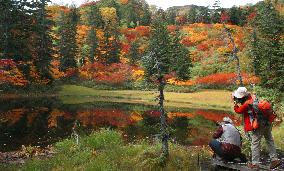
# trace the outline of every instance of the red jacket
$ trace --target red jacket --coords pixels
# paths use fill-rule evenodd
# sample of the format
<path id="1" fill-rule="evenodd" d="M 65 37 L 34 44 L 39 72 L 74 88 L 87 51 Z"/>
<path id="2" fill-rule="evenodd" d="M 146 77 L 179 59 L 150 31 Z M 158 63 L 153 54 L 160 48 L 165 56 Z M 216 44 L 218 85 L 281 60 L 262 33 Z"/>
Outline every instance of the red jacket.
<path id="1" fill-rule="evenodd" d="M 234 111 L 239 114 L 242 114 L 244 119 L 244 128 L 245 132 L 252 131 L 253 129 L 250 121 L 250 117 L 248 113 L 249 109 L 250 111 L 250 106 L 253 102 L 254 101 L 251 95 L 249 95 L 249 96 L 245 103 L 240 106 L 236 105 L 234 107 Z"/>

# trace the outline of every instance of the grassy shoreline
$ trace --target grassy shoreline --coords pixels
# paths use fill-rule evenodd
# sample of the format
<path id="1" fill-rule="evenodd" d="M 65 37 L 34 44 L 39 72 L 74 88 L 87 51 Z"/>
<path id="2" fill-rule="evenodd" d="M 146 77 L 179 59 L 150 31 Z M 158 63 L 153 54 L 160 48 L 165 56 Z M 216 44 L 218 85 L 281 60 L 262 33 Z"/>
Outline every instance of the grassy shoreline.
<path id="1" fill-rule="evenodd" d="M 100 101 L 128 103 L 133 103 L 151 105 L 156 105 L 157 103 L 155 99 L 159 93 L 156 91 L 150 91 L 128 90 L 98 90 L 90 88 L 80 86 L 72 85 L 64 85 L 59 93 L 60 98 L 64 104 L 78 104 L 83 103 Z M 224 110 L 229 111 L 233 108 L 230 99 L 230 92 L 225 90 L 202 90 L 197 92 L 187 93 L 165 92 L 165 106 L 168 107 L 194 108 L 214 109 L 219 110 Z"/>
<path id="2" fill-rule="evenodd" d="M 91 135 L 79 137 L 79 143 L 77 144 L 75 139 L 73 138 L 66 139 L 56 143 L 51 150 L 54 155 L 47 157 L 40 157 L 33 155 L 26 159 L 24 163 L 20 164 L 0 164 L 0 170 L 48 170 L 167 170 L 200 170 L 200 167 L 206 168 L 207 170 L 211 168 L 210 164 L 210 160 L 212 153 L 208 146 L 185 146 L 173 143 L 169 143 L 169 157 L 165 166 L 160 157 L 161 151 L 161 143 L 158 141 L 152 141 L 142 140 L 132 143 L 125 143 L 123 140 L 123 135 L 117 131 L 106 129 L 102 129 L 99 131 L 93 132 Z M 274 136 L 278 136 L 275 140 L 276 144 L 280 148 L 283 154 L 283 142 L 277 134 L 281 134 L 284 125 L 283 123 L 280 127 L 274 128 Z M 250 148 L 247 143 L 243 150 L 250 151 Z M 197 161 L 202 161 L 200 166 Z M 26 151 L 26 153 L 31 153 L 31 151 Z"/>
<path id="3" fill-rule="evenodd" d="M 170 154 L 169 159 L 166 166 L 164 168 L 160 158 L 161 150 L 161 146 L 160 142 L 151 142 L 143 140 L 135 143 L 131 143 L 127 144 L 123 142 L 123 137 L 119 132 L 111 130 L 102 129 L 88 136 L 80 137 L 79 143 L 78 145 L 74 139 L 66 139 L 54 145 L 54 157 L 43 159 L 36 157 L 29 158 L 23 165 L 13 164 L 0 166 L 0 170 L 57 170 L 178 170 L 193 170 L 197 169 L 197 158 L 204 159 L 204 160 L 210 156 L 209 147 L 187 147 L 171 143 L 169 144 Z"/>

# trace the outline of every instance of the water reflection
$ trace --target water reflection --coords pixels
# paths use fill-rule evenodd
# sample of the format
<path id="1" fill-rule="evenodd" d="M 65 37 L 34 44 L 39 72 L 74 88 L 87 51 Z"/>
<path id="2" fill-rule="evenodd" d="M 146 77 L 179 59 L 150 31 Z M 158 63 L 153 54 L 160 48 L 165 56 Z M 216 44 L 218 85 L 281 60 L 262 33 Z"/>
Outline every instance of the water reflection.
<path id="1" fill-rule="evenodd" d="M 0 101 L 0 151 L 7 151 L 19 149 L 23 145 L 35 145 L 44 146 L 55 142 L 63 138 L 70 136 L 74 122 L 78 120 L 81 126 L 80 130 L 82 134 L 86 134 L 94 130 L 106 127 L 116 129 L 122 131 L 126 140 L 131 142 L 141 138 L 147 138 L 151 139 L 155 137 L 159 134 L 159 118 L 160 114 L 158 110 L 153 106 L 138 105 L 118 103 L 109 103 L 101 102 L 76 105 L 65 105 L 55 98 L 49 98 L 39 99 L 28 99 L 6 100 Z M 225 116 L 230 114 L 221 111 L 203 110 L 190 110 L 168 109 L 168 122 L 170 126 L 170 136 L 172 141 L 187 145 L 194 145 L 207 144 L 215 127 L 214 121 L 220 120 Z M 231 115 L 233 121 L 240 122 Z"/>

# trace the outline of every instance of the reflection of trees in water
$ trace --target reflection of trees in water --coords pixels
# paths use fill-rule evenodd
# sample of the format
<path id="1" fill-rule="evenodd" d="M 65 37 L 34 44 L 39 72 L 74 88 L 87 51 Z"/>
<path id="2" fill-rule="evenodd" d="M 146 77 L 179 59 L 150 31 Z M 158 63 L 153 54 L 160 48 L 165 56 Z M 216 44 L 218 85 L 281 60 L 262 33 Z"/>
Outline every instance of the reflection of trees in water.
<path id="1" fill-rule="evenodd" d="M 1 99 L 0 104 L 1 108 L 0 115 L 0 150 L 14 150 L 19 148 L 22 144 L 29 145 L 29 144 L 36 145 L 48 144 L 51 142 L 49 137 L 54 136 L 49 134 L 47 124 L 48 117 L 52 108 L 56 103 L 56 99 L 50 99 L 46 98 L 44 99 L 40 98 L 30 99 L 23 98 L 21 99 L 13 99 L 5 100 Z"/>
<path id="2" fill-rule="evenodd" d="M 52 143 L 71 134 L 72 128 L 75 120 L 79 121 L 82 129 L 81 132 L 85 133 L 98 128 L 105 127 L 121 130 L 129 141 L 149 137 L 150 139 L 158 135 L 160 127 L 160 122 L 159 118 L 160 114 L 158 110 L 150 110 L 152 106 L 138 106 L 126 104 L 109 104 L 105 105 L 100 103 L 94 105 L 90 104 L 76 105 L 64 105 L 55 99 L 34 99 L 30 100 L 24 99 L 16 99 L 18 100 L 0 101 L 1 108 L 0 111 L 0 150 L 6 149 L 9 150 L 19 148 L 22 144 L 43 145 Z M 197 143 L 207 144 L 207 139 L 211 137 L 211 129 L 207 124 L 217 120 L 221 120 L 224 116 L 229 116 L 225 112 L 200 110 L 189 112 L 169 112 L 169 117 L 168 122 L 171 128 L 171 139 L 182 144 L 199 144 Z M 196 119 L 196 116 L 202 116 L 202 119 Z M 231 117 L 234 121 L 237 118 Z M 5 146 L 2 144 L 8 144 Z"/>

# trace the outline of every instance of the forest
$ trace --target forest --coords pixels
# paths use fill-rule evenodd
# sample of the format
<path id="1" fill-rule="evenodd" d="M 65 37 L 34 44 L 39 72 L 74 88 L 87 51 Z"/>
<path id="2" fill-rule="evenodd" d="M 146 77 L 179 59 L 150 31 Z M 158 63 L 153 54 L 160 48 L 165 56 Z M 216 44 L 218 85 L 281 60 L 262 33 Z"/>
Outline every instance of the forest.
<path id="1" fill-rule="evenodd" d="M 204 87 L 219 87 L 238 84 L 236 77 L 236 61 L 232 55 L 234 46 L 224 30 L 227 29 L 232 36 L 237 51 L 236 54 L 240 60 L 241 74 L 245 85 L 256 84 L 268 89 L 273 89 L 279 92 L 283 91 L 283 3 L 279 1 L 267 1 L 260 2 L 255 5 L 222 9 L 219 0 L 215 2 L 212 8 L 195 6 L 172 7 L 164 11 L 154 6 L 149 6 L 144 0 L 123 0 L 119 1 L 111 0 L 85 3 L 78 7 L 70 6 L 48 5 L 48 1 L 27 2 L 4 1 L 1 5 L 1 44 L 0 48 L 1 70 L 1 87 L 5 90 L 11 88 L 21 89 L 34 85 L 49 85 L 59 80 L 67 81 L 73 79 L 85 81 L 91 81 L 98 84 L 105 84 L 131 86 L 140 83 L 144 73 L 142 58 L 149 53 L 151 46 L 157 46 L 151 43 L 151 30 L 155 14 L 162 15 L 163 20 L 166 24 L 169 36 L 176 36 L 176 39 L 172 38 L 172 44 L 177 43 L 186 48 L 186 54 L 189 67 L 184 72 L 189 76 L 181 82 L 177 81 L 174 72 L 168 74 L 167 80 L 170 84 L 190 86 L 194 85 Z M 175 55 L 179 55 L 177 51 Z"/>
<path id="2" fill-rule="evenodd" d="M 1 0 L 0 7 L 0 84 L 0 128 L 7 132 L 15 130 L 11 127 L 19 122 L 28 122 L 26 129 L 31 130 L 30 136 L 36 134 L 39 124 L 33 125 L 35 118 L 48 124 L 44 129 L 48 136 L 53 136 L 47 129 L 54 128 L 63 130 L 55 132 L 66 139 L 62 125 L 68 122 L 66 130 L 71 134 L 77 121 L 86 128 L 107 124 L 128 134 L 123 138 L 132 134 L 145 139 L 151 131 L 144 124 L 150 124 L 154 132 L 159 130 L 148 117 L 160 116 L 163 141 L 167 138 L 167 124 L 163 125 L 169 120 L 180 139 L 185 138 L 177 133 L 182 128 L 176 125 L 184 123 L 182 119 L 173 119 L 177 117 L 193 118 L 197 116 L 202 116 L 186 122 L 187 127 L 201 123 L 208 124 L 206 135 L 200 138 L 196 132 L 204 128 L 193 129 L 189 132 L 199 138 L 194 140 L 188 138 L 181 143 L 187 144 L 206 144 L 210 132 L 214 127 L 208 120 L 215 122 L 225 116 L 228 111 L 232 113 L 229 92 L 240 86 L 245 86 L 252 92 L 272 103 L 280 124 L 277 134 L 281 150 L 284 149 L 280 133 L 283 128 L 284 106 L 284 0 L 266 0 L 253 4 L 223 8 L 219 0 L 207 6 L 188 5 L 171 7 L 165 10 L 149 4 L 144 0 L 110 0 L 88 1 L 79 6 L 52 4 L 50 0 L 25 1 Z M 83 137 L 82 144 L 88 146 L 86 149 L 66 140 L 58 144 L 59 148 L 71 155 L 75 152 L 83 151 L 81 155 L 86 156 L 84 151 L 96 156 L 101 152 L 94 149 L 103 149 L 113 145 L 121 150 L 122 142 L 120 135 L 112 130 L 101 130 L 93 134 L 106 139 L 107 146 L 101 145 L 96 137 Z M 145 168 L 148 162 L 151 171 L 157 169 L 155 161 L 146 160 L 160 148 L 165 149 L 164 144 L 151 147 L 143 142 L 132 151 L 128 146 L 125 155 L 133 155 L 136 151 L 146 163 L 139 165 L 138 168 Z M 173 155 L 194 158 L 197 154 L 196 149 L 190 152 L 192 156 L 183 156 L 181 151 L 186 149 L 169 144 Z M 19 150 L 15 147 L 6 147 L 8 140 L 3 140 L 0 152 L 0 160 L 2 151 Z M 226 110 L 219 115 L 211 111 L 204 111 L 199 109 L 213 110 Z M 178 163 L 171 161 L 168 169 L 174 169 Z M 55 160 L 65 160 L 64 156 L 57 156 L 53 162 L 58 164 Z M 125 162 L 120 168 L 129 169 L 129 163 Z M 116 103 L 123 103 L 124 107 L 114 108 Z M 148 148 L 149 152 L 141 153 L 142 147 Z M 155 110 L 149 106 L 158 104 L 159 108 Z M 51 116 L 38 116 L 34 113 L 48 114 Z M 84 169 L 100 169 L 90 165 Z M 68 161 L 64 169 L 72 168 Z M 178 93 L 192 93 L 190 97 Z M 94 159 L 97 163 L 108 159 Z M 240 118 L 233 116 L 240 125 Z M 204 96 L 212 96 L 208 102 Z M 42 100 L 28 100 L 30 97 Z M 49 101 L 44 97 L 57 99 Z M 167 112 L 163 109 L 165 100 Z M 27 99 L 25 108 L 23 98 Z M 25 145 L 32 143 L 29 139 Z M 102 168 L 108 166 L 100 163 Z M 160 94 L 154 97 L 157 90 Z M 132 126 L 143 121 L 143 124 Z M 82 159 L 79 165 L 86 162 Z M 193 163 L 185 163 L 187 167 Z M 112 107 L 108 102 L 115 103 Z M 205 152 L 199 155 L 209 155 Z M 114 138 L 113 144 L 109 139 Z M 52 143 L 58 141 L 53 138 Z M 136 157 L 134 162 L 139 163 Z M 110 169 L 116 168 L 113 164 Z M 195 110 L 189 112 L 189 108 Z M 24 169 L 29 170 L 28 166 Z"/>

